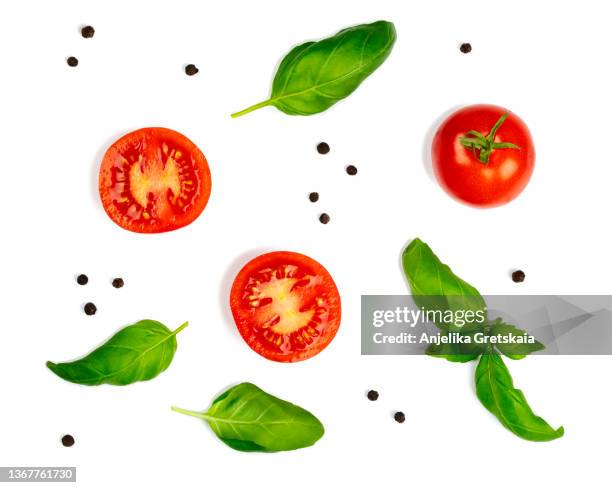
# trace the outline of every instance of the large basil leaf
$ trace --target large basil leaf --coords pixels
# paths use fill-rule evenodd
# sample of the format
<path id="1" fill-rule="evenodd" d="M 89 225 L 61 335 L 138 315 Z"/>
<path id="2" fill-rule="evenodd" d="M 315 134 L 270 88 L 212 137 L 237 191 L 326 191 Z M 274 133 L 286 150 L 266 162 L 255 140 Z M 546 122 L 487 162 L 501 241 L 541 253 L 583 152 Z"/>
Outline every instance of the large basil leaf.
<path id="1" fill-rule="evenodd" d="M 206 412 L 198 412 L 172 407 L 172 410 L 205 420 L 217 436 L 231 448 L 241 451 L 275 452 L 293 450 L 311 446 L 324 435 L 324 427 L 318 419 L 305 409 L 271 395 L 250 383 L 243 383 L 229 389 L 218 397 Z"/>
<path id="2" fill-rule="evenodd" d="M 466 311 L 481 312 L 486 319 L 486 305 L 484 300 L 477 289 L 454 274 L 448 266 L 442 263 L 427 244 L 416 237 L 403 252 L 402 261 L 404 272 L 410 286 L 413 298 L 417 306 L 425 310 L 436 311 L 443 313 L 449 311 L 453 312 L 462 310 Z M 436 322 L 437 326 L 443 331 L 460 332 L 468 332 L 483 329 L 484 323 L 474 323 L 466 325 L 458 325 Z"/>
<path id="3" fill-rule="evenodd" d="M 524 358 L 530 353 L 545 349 L 545 346 L 534 338 L 534 342 L 532 343 L 527 342 L 521 343 L 498 343 L 494 345 L 496 349 L 509 358 L 515 360 Z M 504 323 L 501 319 L 497 319 L 490 327 L 490 335 L 498 336 L 502 338 L 506 338 L 510 339 L 514 337 L 518 338 L 523 337 L 526 332 L 512 325 Z"/>
<path id="4" fill-rule="evenodd" d="M 307 42 L 292 49 L 281 62 L 274 79 L 270 99 L 231 115 L 234 117 L 240 116 L 262 107 L 271 105 L 290 115 L 310 115 L 322 112 L 349 95 L 371 74 L 382 64 L 389 55 L 396 39 L 396 33 L 393 23 L 385 21 L 378 21 L 373 23 L 354 26 L 340 31 L 334 36 L 315 42 Z"/>
<path id="5" fill-rule="evenodd" d="M 563 426 L 555 430 L 544 420 L 533 412 L 526 400 L 522 391 L 514 388 L 513 381 L 511 376 L 501 357 L 496 353 L 491 352 L 490 354 L 483 354 L 476 369 L 475 379 L 477 395 L 481 402 L 492 414 L 496 416 L 503 425 L 516 435 L 524 439 L 532 441 L 549 441 L 563 436 L 564 432 Z"/>
<path id="6" fill-rule="evenodd" d="M 176 334 L 187 326 L 187 322 L 182 325 L 174 331 L 170 331 L 167 327 L 159 322 L 151 320 L 142 320 L 119 331 L 104 344 L 81 359 L 71 362 L 57 364 L 52 362 L 47 362 L 47 367 L 57 375 L 66 380 L 75 383 L 85 385 L 98 385 L 102 384 L 125 385 L 140 381 L 148 381 L 167 369 L 173 358 L 177 347 Z"/>

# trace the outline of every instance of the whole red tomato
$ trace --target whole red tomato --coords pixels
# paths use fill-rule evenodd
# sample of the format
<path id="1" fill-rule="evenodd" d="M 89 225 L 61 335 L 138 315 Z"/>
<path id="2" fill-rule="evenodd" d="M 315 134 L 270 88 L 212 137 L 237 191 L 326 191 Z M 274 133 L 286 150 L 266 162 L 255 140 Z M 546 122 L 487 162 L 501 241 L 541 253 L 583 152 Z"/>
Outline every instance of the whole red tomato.
<path id="1" fill-rule="evenodd" d="M 518 117 L 504 108 L 492 105 L 473 105 L 461 109 L 450 115 L 439 127 L 434 137 L 432 145 L 432 159 L 434 171 L 440 184 L 448 193 L 464 203 L 477 207 L 494 207 L 508 203 L 520 194 L 529 181 L 534 168 L 535 152 L 531 135 L 525 123 Z"/>

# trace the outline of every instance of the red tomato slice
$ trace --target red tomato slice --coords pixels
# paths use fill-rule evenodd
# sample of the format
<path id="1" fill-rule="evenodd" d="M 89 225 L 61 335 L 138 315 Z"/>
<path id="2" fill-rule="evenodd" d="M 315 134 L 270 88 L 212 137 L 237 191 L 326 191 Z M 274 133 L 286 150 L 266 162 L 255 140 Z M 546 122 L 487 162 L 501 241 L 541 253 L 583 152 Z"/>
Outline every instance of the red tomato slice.
<path id="1" fill-rule="evenodd" d="M 231 291 L 230 304 L 234 319 L 242 337 L 253 350 L 268 359 L 281 362 L 294 362 L 308 359 L 323 350 L 333 339 L 340 325 L 341 313 L 341 302 L 337 288 L 331 276 L 321 264 L 305 255 L 285 251 L 263 254 L 246 264 L 235 278 Z"/>
<path id="2" fill-rule="evenodd" d="M 158 233 L 173 230 L 188 225 L 202 213 L 209 199 L 211 188 L 211 176 L 206 158 L 197 146 L 181 133 L 165 128 L 143 128 L 121 137 L 108 148 L 102 160 L 99 176 L 99 192 L 105 211 L 114 222 L 125 229 L 141 233 Z"/>

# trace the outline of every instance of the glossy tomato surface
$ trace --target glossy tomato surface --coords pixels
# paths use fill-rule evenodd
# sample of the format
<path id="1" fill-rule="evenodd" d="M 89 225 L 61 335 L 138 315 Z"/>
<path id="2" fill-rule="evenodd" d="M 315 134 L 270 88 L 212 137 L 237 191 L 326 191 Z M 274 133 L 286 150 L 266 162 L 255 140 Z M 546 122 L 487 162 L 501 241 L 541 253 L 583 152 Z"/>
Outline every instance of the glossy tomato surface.
<path id="1" fill-rule="evenodd" d="M 231 291 L 230 304 L 233 316 L 239 331 L 243 338 L 254 351 L 268 359 L 281 362 L 293 362 L 308 359 L 323 350 L 333 339 L 340 325 L 341 313 L 341 302 L 337 288 L 331 276 L 321 264 L 307 256 L 292 252 L 271 252 L 257 257 L 245 265 L 235 278 Z"/>
<path id="2" fill-rule="evenodd" d="M 99 174 L 99 192 L 105 211 L 114 222 L 125 229 L 141 233 L 158 233 L 173 230 L 188 225 L 202 213 L 209 199 L 211 188 L 211 176 L 205 156 L 195 144 L 182 134 L 166 128 L 143 128 L 125 135 L 112 144 L 104 155 Z"/>
<path id="3" fill-rule="evenodd" d="M 440 184 L 448 193 L 464 203 L 477 207 L 494 207 L 508 203 L 521 193 L 531 178 L 535 161 L 535 151 L 531 135 L 525 123 L 518 117 L 504 108 L 492 105 L 474 105 L 460 109 L 449 116 L 439 127 L 434 137 L 432 147 L 432 161 L 435 174 Z"/>

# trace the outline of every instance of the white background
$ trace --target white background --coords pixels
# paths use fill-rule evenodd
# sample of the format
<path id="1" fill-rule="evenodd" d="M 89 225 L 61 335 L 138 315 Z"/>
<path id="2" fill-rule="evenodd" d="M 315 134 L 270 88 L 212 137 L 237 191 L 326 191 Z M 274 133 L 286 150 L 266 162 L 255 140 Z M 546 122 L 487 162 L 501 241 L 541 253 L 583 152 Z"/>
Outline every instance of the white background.
<path id="1" fill-rule="evenodd" d="M 360 357 L 360 294 L 403 294 L 407 292 L 398 259 L 406 242 L 419 235 L 461 276 L 485 293 L 610 294 L 610 220 L 612 161 L 608 155 L 612 77 L 608 68 L 612 34 L 605 2 L 395 1 L 121 1 L 39 1 L 3 1 L 0 10 L 0 176 L 1 242 L 0 465 L 78 465 L 79 486 L 287 486 L 376 484 L 382 486 L 537 486 L 604 485 L 609 475 L 609 455 L 612 357 L 532 357 L 509 365 L 517 386 L 523 389 L 534 410 L 555 427 L 565 425 L 566 437 L 550 443 L 530 443 L 512 436 L 479 404 L 473 389 L 473 364 L 460 365 L 425 357 Z M 343 321 L 335 341 L 319 356 L 298 364 L 276 364 L 259 357 L 243 343 L 228 312 L 228 291 L 236 271 L 259 252 L 284 249 L 306 253 L 324 264 L 336 280 L 343 300 Z M 121 134 L 144 126 L 166 126 L 184 133 L 199 145 L 209 160 L 213 179 L 212 197 L 203 215 L 189 227 L 162 235 L 137 235 L 120 229 L 103 212 L 96 189 L 99 161 L 107 146 Z M 510 206 L 484 211 L 462 206 L 446 196 L 431 177 L 425 159 L 431 134 L 441 117 L 454 107 L 479 102 L 498 103 L 516 112 L 531 127 L 537 150 L 536 170 L 526 191 Z M 381 19 L 394 21 L 399 35 L 391 58 L 349 98 L 316 117 L 289 117 L 269 107 L 233 121 L 228 114 L 267 97 L 276 64 L 295 43 L 328 36 L 347 26 Z M 245 454 L 228 449 L 200 421 L 173 413 L 169 405 L 204 410 L 214 396 L 232 384 L 246 380 L 312 411 L 325 423 L 326 435 L 312 448 L 280 454 Z M 153 381 L 122 387 L 82 387 L 60 380 L 45 368 L 45 360 L 70 360 L 85 353 L 123 326 L 143 318 L 155 318 L 173 328 L 189 319 L 172 366 Z M 520 266 L 528 277 L 522 285 L 513 284 L 508 273 Z M 100 309 L 94 317 L 85 316 L 80 307 L 91 299 Z M 81 39 L 79 28 L 86 23 L 96 27 L 94 39 Z M 67 450 L 59 441 L 64 433 L 74 434 L 77 445 Z M 188 78 L 182 70 L 186 63 L 196 63 L 201 73 Z M 314 150 L 320 140 L 329 142 L 332 151 L 323 157 Z M 116 291 L 109 283 L 115 275 L 125 278 L 125 288 Z M 87 273 L 91 282 L 83 288 L 74 282 L 78 273 Z M 378 403 L 364 398 L 369 387 L 381 392 Z M 351 162 L 359 168 L 358 176 L 348 177 L 343 168 Z M 403 426 L 392 421 L 395 409 L 407 413 Z M 460 54 L 458 44 L 471 41 L 473 53 Z M 316 219 L 323 210 L 332 216 L 326 227 Z M 307 202 L 310 190 L 322 194 L 318 204 Z M 65 57 L 79 57 L 78 68 L 67 67 Z"/>

